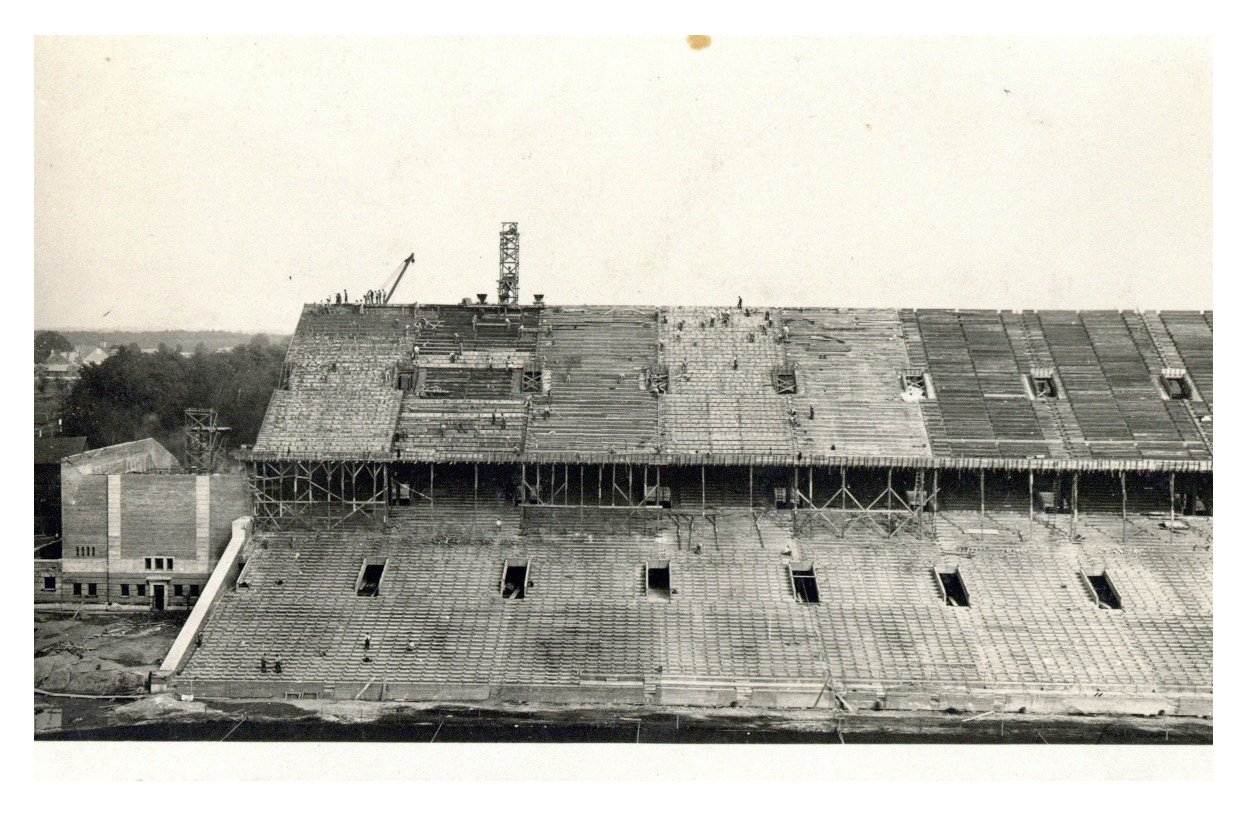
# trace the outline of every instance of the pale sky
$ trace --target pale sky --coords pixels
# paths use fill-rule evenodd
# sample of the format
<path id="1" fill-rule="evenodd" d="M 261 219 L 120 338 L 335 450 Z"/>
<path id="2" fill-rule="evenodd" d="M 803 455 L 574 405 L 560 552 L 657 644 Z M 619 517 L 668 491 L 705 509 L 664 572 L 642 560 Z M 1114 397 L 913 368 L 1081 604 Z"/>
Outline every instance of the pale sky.
<path id="1" fill-rule="evenodd" d="M 676 37 L 647 39 L 179 39 L 41 38 L 35 48 L 35 326 L 40 328 L 293 330 L 300 305 L 345 288 L 353 295 L 378 286 L 411 251 L 417 257 L 395 301 L 449 302 L 496 289 L 499 221 L 520 222 L 522 301 L 541 291 L 551 303 L 735 304 L 737 296 L 765 305 L 1021 308 L 1212 308 L 1211 59 L 1207 42 L 1182 40 L 758 39 L 719 37 L 697 52 Z"/>

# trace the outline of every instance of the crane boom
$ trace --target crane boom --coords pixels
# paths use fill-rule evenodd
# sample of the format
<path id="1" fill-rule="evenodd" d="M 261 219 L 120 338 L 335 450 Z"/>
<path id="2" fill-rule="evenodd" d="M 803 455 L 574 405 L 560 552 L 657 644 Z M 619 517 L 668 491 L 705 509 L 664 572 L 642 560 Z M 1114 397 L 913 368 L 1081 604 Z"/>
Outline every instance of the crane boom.
<path id="1" fill-rule="evenodd" d="M 388 304 L 402 279 L 404 274 L 409 266 L 414 262 L 414 251 L 404 261 L 396 276 L 394 282 L 385 296 L 383 303 Z"/>

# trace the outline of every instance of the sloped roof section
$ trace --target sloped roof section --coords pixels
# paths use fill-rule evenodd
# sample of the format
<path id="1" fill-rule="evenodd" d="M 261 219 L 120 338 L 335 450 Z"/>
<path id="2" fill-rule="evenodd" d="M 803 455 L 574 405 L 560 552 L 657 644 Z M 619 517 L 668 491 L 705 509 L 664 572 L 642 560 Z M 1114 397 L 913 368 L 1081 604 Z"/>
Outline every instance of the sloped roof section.
<path id="1" fill-rule="evenodd" d="M 90 475 L 163 472 L 182 472 L 182 468 L 176 457 L 153 438 L 139 440 L 86 451 L 62 460 L 63 467 L 70 468 L 83 475 Z"/>
<path id="2" fill-rule="evenodd" d="M 449 461 L 622 461 L 683 464 L 871 464 L 901 466 L 1148 469 L 1167 462 L 1182 469 L 1209 469 L 1212 456 L 1212 315 L 1196 312 L 886 310 L 580 306 L 512 307 L 473 304 L 441 306 L 307 306 L 287 359 L 287 387 L 275 393 L 254 451 L 255 457 L 353 458 Z M 1170 399 L 1164 378 L 1182 375 L 1190 380 L 1191 399 Z M 1056 396 L 1037 393 L 1037 377 L 1057 383 Z"/>
<path id="3" fill-rule="evenodd" d="M 524 453 L 536 459 L 651 458 L 658 456 L 659 399 L 640 385 L 644 371 L 655 366 L 658 356 L 658 314 L 656 308 L 587 306 L 555 308 L 542 314 L 537 349 L 537 365 L 543 372 L 542 393 L 528 395 L 530 404 Z"/>
<path id="4" fill-rule="evenodd" d="M 275 391 L 253 450 L 254 455 L 278 458 L 347 459 L 381 459 L 390 458 L 401 397 L 395 386 L 398 371 L 410 358 L 416 318 L 412 307 L 332 307 L 315 303 L 305 308 L 285 361 L 286 389 Z"/>

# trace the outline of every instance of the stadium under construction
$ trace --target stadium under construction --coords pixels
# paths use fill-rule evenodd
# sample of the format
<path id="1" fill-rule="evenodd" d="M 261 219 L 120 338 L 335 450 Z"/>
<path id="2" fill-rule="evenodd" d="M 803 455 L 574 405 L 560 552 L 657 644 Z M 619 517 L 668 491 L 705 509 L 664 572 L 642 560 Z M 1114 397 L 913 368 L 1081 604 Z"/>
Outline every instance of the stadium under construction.
<path id="1" fill-rule="evenodd" d="M 1212 313 L 776 308 L 738 302 L 722 307 L 573 306 L 519 301 L 518 230 L 506 223 L 501 238 L 499 293 L 448 305 L 391 303 L 392 288 L 360 301 L 306 305 L 248 463 L 252 516 L 241 521 L 154 685 L 207 697 L 629 704 L 1210 715 L 1212 705 Z"/>

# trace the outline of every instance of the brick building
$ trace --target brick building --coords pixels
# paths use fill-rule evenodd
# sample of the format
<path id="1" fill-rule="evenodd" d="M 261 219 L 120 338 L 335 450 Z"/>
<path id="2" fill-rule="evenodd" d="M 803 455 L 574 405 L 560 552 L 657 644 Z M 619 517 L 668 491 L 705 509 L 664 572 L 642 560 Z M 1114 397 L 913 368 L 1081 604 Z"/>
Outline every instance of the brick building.
<path id="1" fill-rule="evenodd" d="M 154 610 L 189 608 L 197 598 L 230 536 L 232 521 L 249 513 L 246 484 L 242 474 L 185 474 L 177 459 L 152 438 L 84 452 L 64 459 L 61 466 L 62 558 L 35 562 L 35 597 L 37 602 L 117 604 L 150 606 Z"/>

